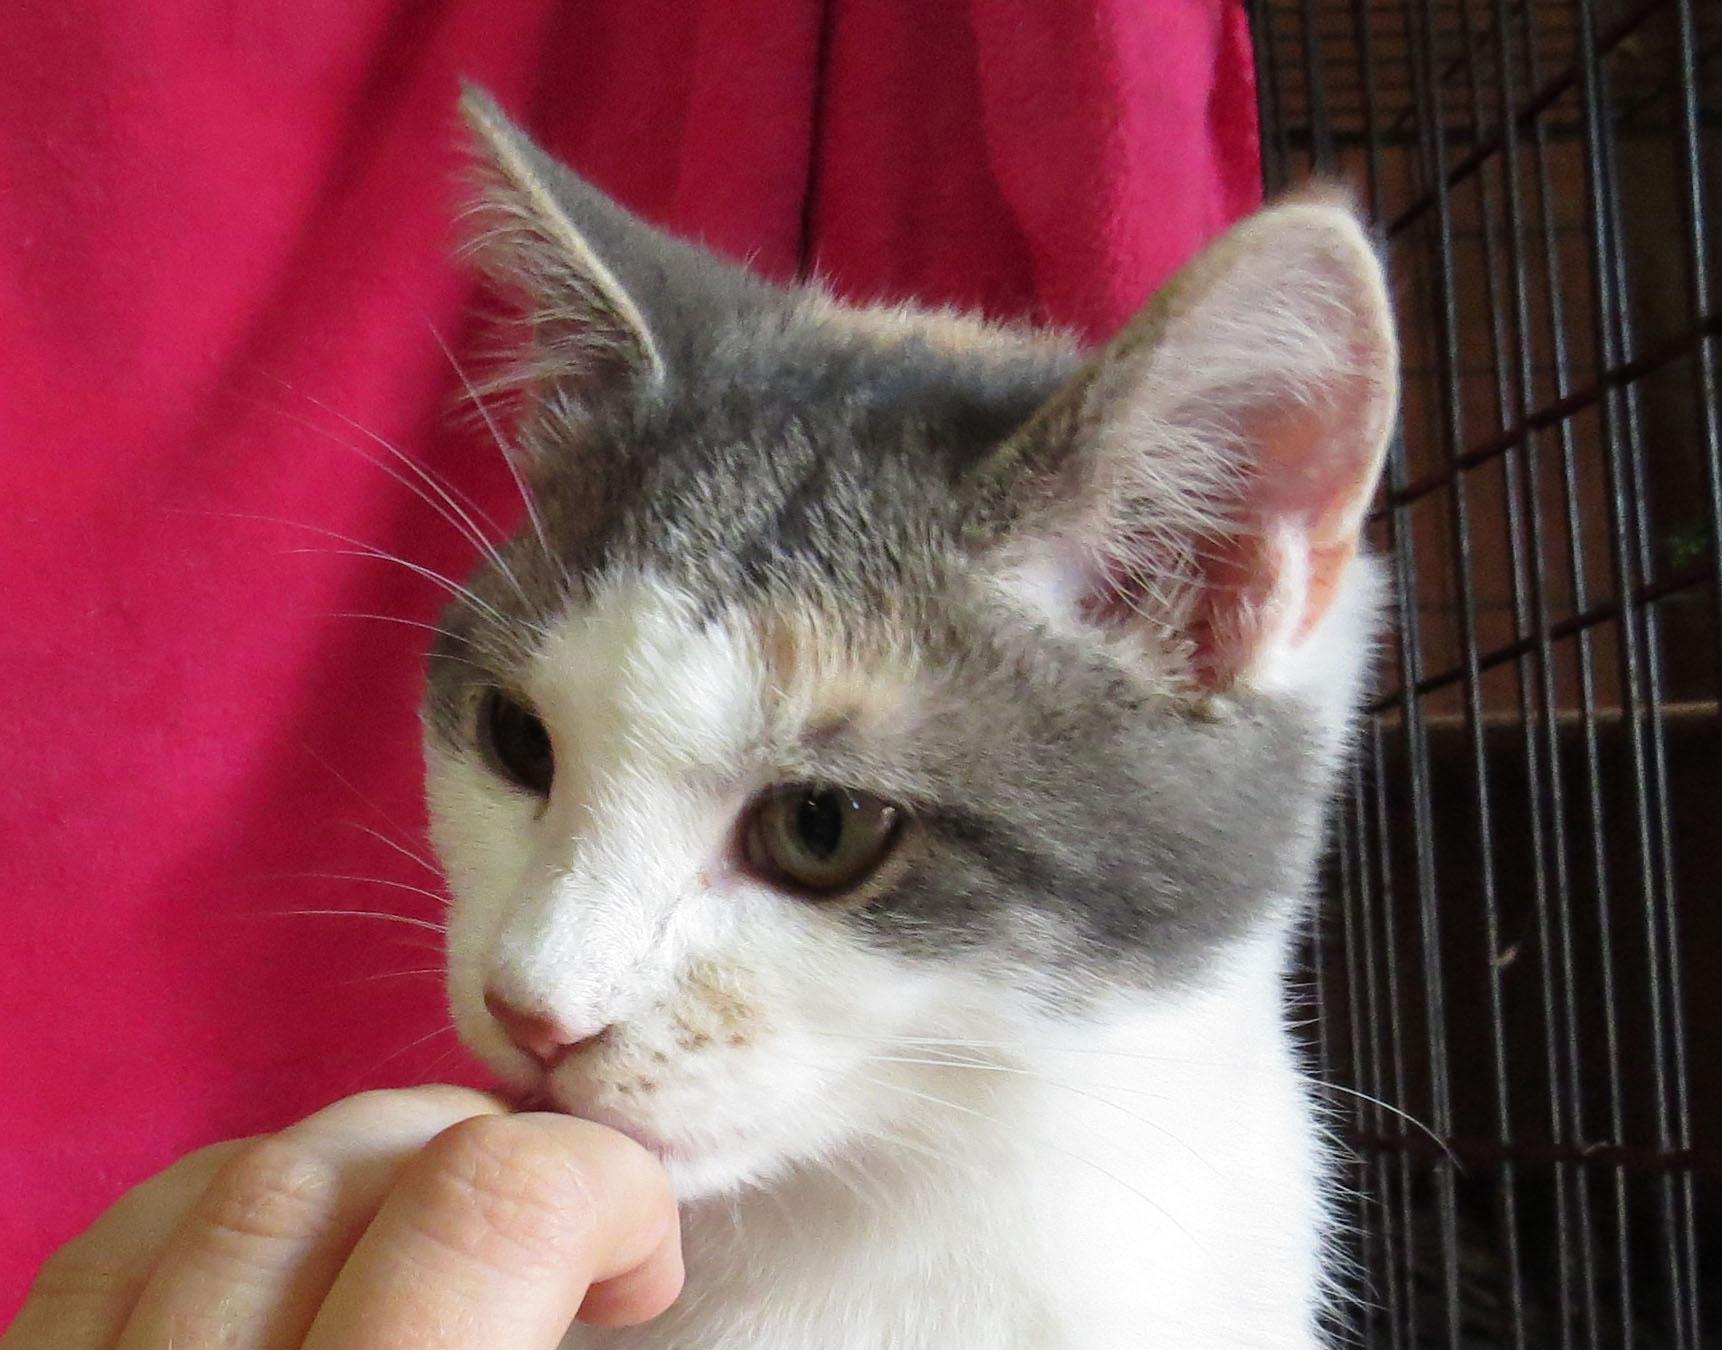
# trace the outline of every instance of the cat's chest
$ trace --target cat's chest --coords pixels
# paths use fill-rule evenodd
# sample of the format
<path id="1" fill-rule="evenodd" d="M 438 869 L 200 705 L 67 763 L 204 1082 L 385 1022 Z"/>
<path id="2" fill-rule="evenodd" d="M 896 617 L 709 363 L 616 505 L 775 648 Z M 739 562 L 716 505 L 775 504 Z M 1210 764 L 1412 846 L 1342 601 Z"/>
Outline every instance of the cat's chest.
<path id="1" fill-rule="evenodd" d="M 751 1197 L 760 1207 L 691 1215 L 685 1232 L 688 1286 L 673 1308 L 648 1326 L 614 1331 L 575 1331 L 561 1350 L 1160 1350 L 1291 1350 L 1305 1345 L 1306 1307 L 1295 1284 L 1263 1278 L 1286 1264 L 1284 1252 L 1204 1230 L 1177 1197 L 1146 1198 L 1141 1178 L 1123 1178 L 1054 1154 L 1043 1176 L 975 1178 L 959 1204 L 931 1204 L 928 1196 L 884 1188 L 872 1195 L 859 1173 L 847 1197 L 816 1187 L 810 1194 Z M 1281 1234 L 1296 1228 L 1291 1213 L 1274 1215 Z M 1243 1316 L 1243 1309 L 1265 1293 L 1265 1306 Z M 1201 1202 L 1211 1214 L 1221 1208 L 1210 1195 Z"/>
<path id="2" fill-rule="evenodd" d="M 832 1241 L 815 1220 L 800 1245 L 767 1242 L 725 1253 L 711 1253 L 696 1232 L 689 1235 L 689 1284 L 675 1306 L 648 1326 L 610 1331 L 574 1330 L 561 1350 L 935 1350 L 1073 1350 L 1091 1343 L 1069 1334 L 1068 1321 L 1029 1268 L 999 1252 L 973 1250 L 972 1244 L 935 1244 L 900 1233 L 865 1250 Z"/>

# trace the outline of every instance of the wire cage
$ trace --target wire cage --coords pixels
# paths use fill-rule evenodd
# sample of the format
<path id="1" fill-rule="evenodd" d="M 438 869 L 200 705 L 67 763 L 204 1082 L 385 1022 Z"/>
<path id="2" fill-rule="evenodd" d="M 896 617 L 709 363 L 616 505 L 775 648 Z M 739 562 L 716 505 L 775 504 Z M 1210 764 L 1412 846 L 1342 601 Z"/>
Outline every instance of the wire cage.
<path id="1" fill-rule="evenodd" d="M 1252 0 L 1267 188 L 1275 192 L 1318 172 L 1350 178 L 1381 228 L 1404 344 L 1403 424 L 1370 528 L 1396 587 L 1397 614 L 1331 849 L 1329 906 L 1308 956 L 1309 1023 L 1347 1150 L 1351 1304 L 1339 1339 L 1369 1346 L 1706 1348 L 1722 1342 L 1722 981 L 1711 965 L 1722 953 L 1722 622 L 1722 427 L 1722 263 L 1712 226 L 1722 174 L 1722 5 L 1715 0 Z"/>

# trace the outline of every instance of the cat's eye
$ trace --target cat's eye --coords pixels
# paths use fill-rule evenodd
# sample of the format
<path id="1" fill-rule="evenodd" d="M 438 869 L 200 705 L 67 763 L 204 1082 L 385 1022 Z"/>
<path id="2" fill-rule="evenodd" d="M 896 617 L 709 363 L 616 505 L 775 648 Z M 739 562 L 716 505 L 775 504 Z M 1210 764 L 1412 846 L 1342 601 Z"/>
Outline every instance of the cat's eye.
<path id="1" fill-rule="evenodd" d="M 500 690 L 490 689 L 484 696 L 478 715 L 479 740 L 487 761 L 494 771 L 515 784 L 541 796 L 548 796 L 554 774 L 554 752 L 548 730 L 542 720 L 524 704 Z"/>
<path id="2" fill-rule="evenodd" d="M 791 785 L 772 789 L 756 800 L 743 824 L 742 847 L 749 864 L 767 879 L 793 890 L 828 895 L 851 888 L 866 878 L 886 856 L 901 830 L 902 816 L 900 809 L 872 795 L 844 788 L 820 785 Z"/>

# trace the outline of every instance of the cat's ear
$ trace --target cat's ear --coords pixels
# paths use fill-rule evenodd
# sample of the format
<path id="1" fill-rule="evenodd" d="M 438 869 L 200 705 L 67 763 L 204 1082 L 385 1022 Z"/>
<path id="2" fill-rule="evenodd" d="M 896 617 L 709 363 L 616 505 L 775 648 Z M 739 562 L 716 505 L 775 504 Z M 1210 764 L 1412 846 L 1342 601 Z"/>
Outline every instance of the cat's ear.
<path id="1" fill-rule="evenodd" d="M 641 396 L 677 376 L 718 324 L 761 301 L 770 288 L 738 267 L 649 225 L 544 152 L 506 116 L 487 92 L 468 84 L 460 108 L 476 139 L 480 193 L 475 212 L 480 224 L 471 250 L 488 276 L 522 305 L 531 324 L 534 374 L 555 381 L 563 393 L 589 399 Z"/>
<path id="2" fill-rule="evenodd" d="M 1205 689 L 1222 689 L 1262 673 L 1278 654 L 1297 649 L 1328 612 L 1354 555 L 1394 420 L 1397 396 L 1397 351 L 1381 263 L 1351 208 L 1336 196 L 1315 196 L 1264 210 L 1220 239 L 1177 276 L 1131 324 L 976 472 L 971 499 L 976 542 L 1010 585 L 1143 642 Z"/>

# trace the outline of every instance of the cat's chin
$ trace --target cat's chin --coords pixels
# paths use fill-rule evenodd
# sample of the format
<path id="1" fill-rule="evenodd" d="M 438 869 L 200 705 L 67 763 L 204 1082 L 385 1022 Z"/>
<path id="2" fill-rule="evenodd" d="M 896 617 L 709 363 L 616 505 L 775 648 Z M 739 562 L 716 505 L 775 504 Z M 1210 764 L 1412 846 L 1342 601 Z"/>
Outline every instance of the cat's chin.
<path id="1" fill-rule="evenodd" d="M 678 1200 L 685 1202 L 737 1191 L 773 1169 L 745 1156 L 746 1149 L 696 1146 L 664 1138 L 636 1122 L 606 1111 L 565 1103 L 550 1083 L 506 1094 L 517 1110 L 552 1112 L 591 1120 L 624 1134 L 656 1156 L 669 1177 Z"/>
<path id="2" fill-rule="evenodd" d="M 762 1170 L 747 1165 L 737 1158 L 717 1153 L 662 1159 L 678 1200 L 685 1203 L 733 1193 L 761 1180 Z"/>

